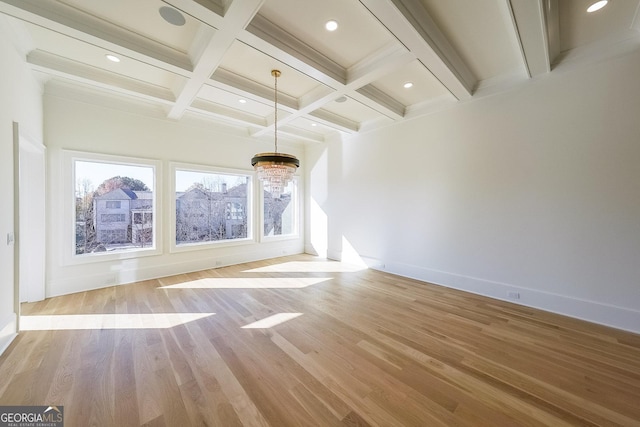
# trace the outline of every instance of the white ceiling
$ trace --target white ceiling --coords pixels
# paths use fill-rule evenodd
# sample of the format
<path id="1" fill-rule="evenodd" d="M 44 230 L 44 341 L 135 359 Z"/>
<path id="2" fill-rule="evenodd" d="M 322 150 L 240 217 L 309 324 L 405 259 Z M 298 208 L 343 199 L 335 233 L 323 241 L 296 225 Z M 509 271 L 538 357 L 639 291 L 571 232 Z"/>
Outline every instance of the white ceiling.
<path id="1" fill-rule="evenodd" d="M 272 69 L 280 69 L 278 130 L 287 139 L 304 143 L 321 142 L 334 132 L 354 133 L 414 117 L 460 102 L 493 93 L 553 71 L 577 58 L 597 58 L 640 45 L 639 0 L 612 0 L 600 11 L 589 14 L 585 11 L 593 0 L 135 0 L 0 0 L 0 13 L 8 16 L 0 24 L 10 26 L 19 39 L 28 64 L 51 84 L 73 85 L 95 95 L 96 90 L 135 98 L 162 107 L 168 118 L 178 120 L 192 114 L 242 129 L 255 138 L 272 134 L 274 121 Z M 180 11 L 186 22 L 180 26 L 169 24 L 158 12 L 164 5 Z M 323 24 L 332 18 L 340 24 L 335 32 L 326 31 Z M 122 59 L 118 64 L 108 61 L 104 55 L 111 53 Z M 408 90 L 402 86 L 407 81 L 414 84 Z"/>

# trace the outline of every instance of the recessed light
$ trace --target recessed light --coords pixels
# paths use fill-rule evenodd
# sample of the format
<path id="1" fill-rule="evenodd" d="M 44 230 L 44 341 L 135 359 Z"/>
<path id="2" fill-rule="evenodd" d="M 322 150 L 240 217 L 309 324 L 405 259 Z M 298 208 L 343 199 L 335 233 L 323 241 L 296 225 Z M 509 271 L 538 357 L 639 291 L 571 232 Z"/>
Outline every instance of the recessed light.
<path id="1" fill-rule="evenodd" d="M 313 127 L 316 127 L 318 125 L 315 123 L 311 123 L 312 128 Z"/>
<path id="2" fill-rule="evenodd" d="M 182 13 L 175 9 L 171 7 L 167 6 L 163 6 L 159 8 L 159 12 L 162 18 L 167 22 L 172 25 L 177 26 L 183 26 L 186 22 L 185 18 Z"/>
<path id="3" fill-rule="evenodd" d="M 120 58 L 112 54 L 106 54 L 105 57 L 109 60 L 116 63 L 120 62 Z"/>
<path id="4" fill-rule="evenodd" d="M 338 98 L 335 101 L 335 102 L 340 103 L 346 102 L 347 101 L 347 97 L 346 96 L 342 96 Z"/>
<path id="5" fill-rule="evenodd" d="M 403 85 L 403 87 L 407 89 L 412 87 L 413 85 L 413 83 L 411 82 L 405 82 Z"/>
<path id="6" fill-rule="evenodd" d="M 242 104 L 245 104 L 247 101 L 244 99 L 239 99 L 239 100 L 238 102 Z"/>
<path id="7" fill-rule="evenodd" d="M 330 20 L 326 22 L 325 25 L 326 30 L 331 31 L 335 31 L 338 27 L 338 22 L 334 20 Z"/>
<path id="8" fill-rule="evenodd" d="M 589 6 L 587 9 L 587 12 L 591 13 L 597 11 L 601 9 L 608 4 L 608 0 L 599 0 L 601 1 L 597 1 Z"/>

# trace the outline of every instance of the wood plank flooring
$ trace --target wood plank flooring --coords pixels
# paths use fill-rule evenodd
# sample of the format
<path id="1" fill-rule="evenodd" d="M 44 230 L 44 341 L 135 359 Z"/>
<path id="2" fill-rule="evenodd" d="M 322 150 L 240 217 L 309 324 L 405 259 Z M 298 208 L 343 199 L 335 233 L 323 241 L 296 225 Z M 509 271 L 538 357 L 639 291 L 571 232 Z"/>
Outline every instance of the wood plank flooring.
<path id="1" fill-rule="evenodd" d="M 358 271 L 342 264 L 302 255 L 175 276 L 59 297 L 23 306 L 23 322 L 26 328 L 0 358 L 0 405 L 64 405 L 66 426 L 560 426 L 640 426 L 640 336 L 528 308 L 370 270 Z"/>

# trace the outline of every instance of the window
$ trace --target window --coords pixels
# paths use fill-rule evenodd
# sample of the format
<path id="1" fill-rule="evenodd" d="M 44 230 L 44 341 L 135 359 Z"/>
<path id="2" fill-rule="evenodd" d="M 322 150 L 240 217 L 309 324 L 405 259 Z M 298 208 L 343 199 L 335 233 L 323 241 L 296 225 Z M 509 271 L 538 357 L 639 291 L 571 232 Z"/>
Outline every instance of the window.
<path id="1" fill-rule="evenodd" d="M 107 223 L 108 222 L 125 222 L 126 218 L 126 214 L 101 214 L 101 222 Z"/>
<path id="2" fill-rule="evenodd" d="M 246 216 L 243 205 L 239 203 L 233 202 L 227 202 L 227 206 L 226 210 L 227 214 L 227 220 L 243 220 Z"/>
<path id="3" fill-rule="evenodd" d="M 267 190 L 263 191 L 264 198 L 263 207 L 263 234 L 265 237 L 288 236 L 293 236 L 298 234 L 298 212 L 297 207 L 298 203 L 297 190 L 297 180 L 293 179 L 285 188 L 281 196 L 277 198 L 272 196 Z"/>
<path id="4" fill-rule="evenodd" d="M 134 212 L 134 224 L 138 224 L 142 225 L 151 224 L 152 220 L 152 213 L 140 212 Z"/>
<path id="5" fill-rule="evenodd" d="M 86 257 L 123 252 L 133 252 L 144 250 L 155 249 L 154 214 L 156 207 L 155 179 L 156 173 L 155 162 L 101 155 L 75 153 L 71 159 L 74 186 L 75 228 L 74 256 Z"/>
<path id="6" fill-rule="evenodd" d="M 175 247 L 182 247 L 205 244 L 218 244 L 224 242 L 245 241 L 251 238 L 251 175 L 240 173 L 213 170 L 209 170 L 205 167 L 193 168 L 185 168 L 175 167 Z"/>

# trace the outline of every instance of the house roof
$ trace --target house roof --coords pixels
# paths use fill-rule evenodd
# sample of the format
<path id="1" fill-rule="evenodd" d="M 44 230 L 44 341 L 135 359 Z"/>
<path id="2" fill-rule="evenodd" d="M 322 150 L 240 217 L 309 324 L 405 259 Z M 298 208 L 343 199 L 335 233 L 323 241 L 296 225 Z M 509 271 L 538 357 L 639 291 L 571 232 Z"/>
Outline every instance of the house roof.
<path id="1" fill-rule="evenodd" d="M 151 191 L 133 191 L 137 197 L 137 199 L 153 199 L 153 192 Z"/>
<path id="2" fill-rule="evenodd" d="M 123 188 L 118 188 L 102 195 L 94 197 L 95 199 L 108 200 L 134 200 L 138 198 L 135 192 L 131 190 Z"/>
<path id="3" fill-rule="evenodd" d="M 177 192 L 176 195 L 177 199 L 181 200 L 198 199 L 210 199 L 221 200 L 225 198 L 232 197 L 242 197 L 246 196 L 246 184 L 241 184 L 236 186 L 232 187 L 226 192 L 210 192 L 197 187 L 191 189 L 185 192 Z"/>
<path id="4" fill-rule="evenodd" d="M 185 192 L 178 193 L 176 194 L 180 194 L 176 197 L 181 200 L 196 199 L 209 199 L 210 197 L 205 191 L 199 188 L 192 188 Z"/>
<path id="5" fill-rule="evenodd" d="M 229 189 L 226 194 L 229 197 L 242 197 L 246 196 L 247 192 L 247 185 L 245 184 L 241 184 L 230 188 Z"/>

